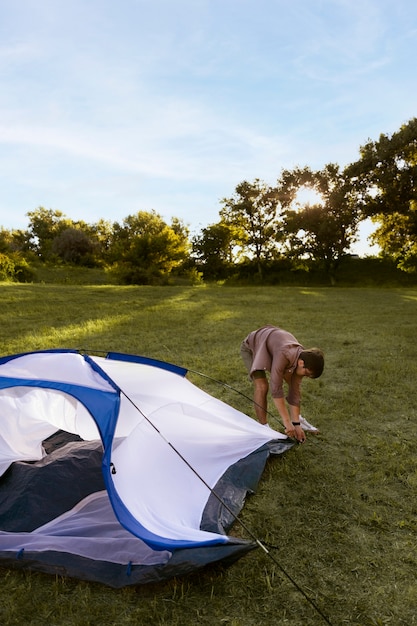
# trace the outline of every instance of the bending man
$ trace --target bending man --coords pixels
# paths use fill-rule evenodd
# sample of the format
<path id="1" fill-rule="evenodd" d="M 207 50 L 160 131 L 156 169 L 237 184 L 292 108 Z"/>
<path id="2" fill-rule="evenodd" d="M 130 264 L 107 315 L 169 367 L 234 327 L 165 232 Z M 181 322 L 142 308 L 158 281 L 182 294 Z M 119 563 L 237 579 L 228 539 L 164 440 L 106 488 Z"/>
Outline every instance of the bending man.
<path id="1" fill-rule="evenodd" d="M 267 325 L 250 333 L 241 344 L 241 355 L 254 386 L 254 401 L 256 416 L 261 424 L 267 424 L 267 397 L 269 386 L 266 372 L 270 373 L 271 396 L 282 420 L 287 435 L 294 438 L 301 442 L 305 442 L 305 434 L 300 419 L 308 426 L 311 426 L 300 415 L 301 392 L 300 388 L 303 377 L 317 378 L 322 374 L 324 367 L 324 357 L 322 351 L 317 348 L 305 349 L 292 334 L 280 328 L 271 325 Z M 283 386 L 284 381 L 288 386 L 288 393 L 286 398 L 289 407 L 288 411 L 285 400 Z"/>

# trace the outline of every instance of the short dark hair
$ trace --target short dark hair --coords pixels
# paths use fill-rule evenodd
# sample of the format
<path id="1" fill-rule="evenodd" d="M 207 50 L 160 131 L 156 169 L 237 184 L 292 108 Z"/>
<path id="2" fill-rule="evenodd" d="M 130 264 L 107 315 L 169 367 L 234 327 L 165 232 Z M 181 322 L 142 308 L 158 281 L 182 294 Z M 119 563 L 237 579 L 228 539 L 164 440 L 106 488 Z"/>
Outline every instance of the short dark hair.
<path id="1" fill-rule="evenodd" d="M 322 351 L 318 348 L 310 348 L 301 352 L 299 358 L 304 361 L 304 365 L 312 374 L 312 378 L 316 378 L 320 377 L 323 371 L 324 367 L 324 355 Z"/>

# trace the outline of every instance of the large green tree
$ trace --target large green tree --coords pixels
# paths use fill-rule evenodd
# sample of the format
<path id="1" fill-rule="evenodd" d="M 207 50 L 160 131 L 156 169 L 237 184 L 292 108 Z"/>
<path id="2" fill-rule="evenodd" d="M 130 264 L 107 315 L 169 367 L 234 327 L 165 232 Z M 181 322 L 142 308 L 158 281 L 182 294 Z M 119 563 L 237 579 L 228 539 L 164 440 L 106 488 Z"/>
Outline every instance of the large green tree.
<path id="1" fill-rule="evenodd" d="M 36 255 L 40 259 L 44 261 L 48 261 L 54 258 L 53 245 L 54 239 L 63 231 L 68 228 L 73 227 L 73 222 L 69 219 L 59 210 L 46 209 L 43 207 L 39 207 L 35 210 L 27 213 L 29 220 L 29 225 L 28 229 L 29 237 L 29 242 L 31 249 Z"/>
<path id="2" fill-rule="evenodd" d="M 285 223 L 290 256 L 297 258 L 308 258 L 323 266 L 333 283 L 341 259 L 357 239 L 357 229 L 360 216 L 355 193 L 350 180 L 337 164 L 327 164 L 322 170 L 314 171 L 307 168 L 284 173 L 279 186 L 280 194 L 284 193 L 287 185 L 287 194 Z M 318 200 L 312 203 L 299 204 L 296 191 L 306 187 L 314 191 Z"/>
<path id="3" fill-rule="evenodd" d="M 387 215 L 395 213 L 408 214 L 411 203 L 417 201 L 417 118 L 414 118 L 391 135 L 381 134 L 378 141 L 369 141 L 364 145 L 360 147 L 360 159 L 346 168 L 346 174 L 350 176 L 355 183 L 362 200 L 362 212 L 367 217 Z"/>
<path id="4" fill-rule="evenodd" d="M 104 263 L 105 264 L 109 262 L 110 250 L 113 238 L 113 223 L 108 220 L 100 219 L 99 221 L 89 226 L 88 233 L 94 245 L 94 253 L 98 264 Z"/>
<path id="5" fill-rule="evenodd" d="M 8 230 L 1 227 L 0 230 L 0 280 L 11 280 L 23 282 L 28 282 L 34 279 L 35 274 L 28 262 L 28 257 L 32 256 L 29 251 L 28 232 L 20 230 Z"/>
<path id="6" fill-rule="evenodd" d="M 82 220 L 74 221 L 66 216 L 60 211 L 40 207 L 34 211 L 28 213 L 29 221 L 28 237 L 29 247 L 41 261 L 72 263 L 70 264 L 92 266 L 100 265 L 105 261 L 105 257 L 112 231 L 111 224 L 102 220 L 92 226 Z"/>
<path id="7" fill-rule="evenodd" d="M 160 215 L 155 212 L 140 211 L 137 213 L 126 217 L 121 224 L 115 222 L 113 230 L 113 238 L 111 246 L 111 257 L 116 264 L 119 276 L 124 282 L 132 284 L 145 284 L 164 280 L 171 274 L 173 270 L 177 269 L 188 259 L 190 247 L 187 228 L 182 224 L 181 220 L 174 218 L 171 225 L 167 224 Z"/>
<path id="8" fill-rule="evenodd" d="M 235 189 L 235 193 L 232 197 L 223 199 L 221 203 L 223 207 L 220 212 L 221 221 L 235 229 L 237 246 L 244 250 L 246 255 L 255 259 L 259 273 L 261 276 L 263 263 L 277 254 L 277 238 L 279 217 L 278 213 L 279 199 L 274 189 L 258 179 L 251 183 L 243 180 Z"/>
<path id="9" fill-rule="evenodd" d="M 200 233 L 193 238 L 192 244 L 193 254 L 196 260 L 198 268 L 203 272 L 204 278 L 213 279 L 221 279 L 226 278 L 232 265 L 234 260 L 233 249 L 236 239 L 235 229 L 230 225 L 223 222 L 219 222 L 208 226 L 202 229 Z"/>
<path id="10" fill-rule="evenodd" d="M 390 257 L 396 262 L 397 267 L 405 271 L 412 272 L 417 272 L 417 202 L 411 202 L 410 207 L 407 213 L 394 212 L 390 214 L 380 214 L 377 219 L 373 218 L 377 225 L 375 232 L 371 236 L 371 241 L 379 246 L 383 255 Z"/>
<path id="11" fill-rule="evenodd" d="M 19 230 L 8 230 L 1 227 L 0 230 L 0 252 L 5 254 L 18 253 L 27 253 L 30 248 L 29 239 L 29 234 L 27 231 Z"/>
<path id="12" fill-rule="evenodd" d="M 370 141 L 360 148 L 360 159 L 348 167 L 346 171 L 352 178 L 357 190 L 357 194 L 360 199 L 362 214 L 366 217 L 371 217 L 378 226 L 372 238 L 373 242 L 378 244 L 384 254 L 395 259 L 399 268 L 411 270 L 417 269 L 417 118 L 413 118 L 392 135 L 381 134 L 378 141 Z"/>
<path id="13" fill-rule="evenodd" d="M 95 257 L 95 245 L 92 239 L 87 233 L 85 229 L 76 226 L 72 226 L 64 229 L 52 240 L 51 252 L 65 262 L 76 265 L 92 266 L 97 265 L 97 260 Z"/>

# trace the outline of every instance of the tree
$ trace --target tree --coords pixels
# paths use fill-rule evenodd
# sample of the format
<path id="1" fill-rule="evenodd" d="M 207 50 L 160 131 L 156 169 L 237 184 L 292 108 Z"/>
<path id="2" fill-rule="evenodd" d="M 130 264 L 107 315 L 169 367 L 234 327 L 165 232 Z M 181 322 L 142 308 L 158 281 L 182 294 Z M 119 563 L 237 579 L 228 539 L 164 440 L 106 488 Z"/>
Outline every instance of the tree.
<path id="1" fill-rule="evenodd" d="M 371 239 L 380 246 L 382 253 L 395 259 L 398 267 L 404 270 L 414 270 L 417 266 L 417 118 L 413 118 L 397 132 L 391 135 L 381 134 L 377 142 L 370 141 L 360 148 L 360 159 L 347 168 L 348 174 L 352 177 L 361 201 L 362 216 L 369 217 L 379 226 Z"/>
<path id="2" fill-rule="evenodd" d="M 65 262 L 77 265 L 82 265 L 91 266 L 95 265 L 94 258 L 94 244 L 85 231 L 80 228 L 74 227 L 69 227 L 60 232 L 52 241 L 51 252 L 55 254 Z"/>
<path id="3" fill-rule="evenodd" d="M 365 217 L 388 215 L 394 213 L 408 214 L 411 204 L 417 201 L 417 117 L 401 127 L 399 131 L 391 135 L 381 134 L 379 140 L 375 142 L 370 141 L 360 148 L 360 159 L 346 168 L 346 174 L 351 177 L 362 197 L 362 210 Z"/>
<path id="4" fill-rule="evenodd" d="M 90 227 L 91 231 L 91 237 L 95 242 L 97 246 L 97 256 L 102 260 L 106 261 L 108 258 L 113 238 L 113 224 L 108 220 L 101 219 Z"/>
<path id="5" fill-rule="evenodd" d="M 189 255 L 189 242 L 187 236 L 187 230 L 178 219 L 173 219 L 173 226 L 167 225 L 159 214 L 154 211 L 148 212 L 140 211 L 136 214 L 127 216 L 121 224 L 115 223 L 113 231 L 113 240 L 111 246 L 111 255 L 116 264 L 118 273 L 124 282 L 132 284 L 144 284 L 159 281 L 168 277 L 174 269 L 179 268 Z"/>
<path id="6" fill-rule="evenodd" d="M 47 209 L 43 207 L 39 207 L 34 211 L 26 213 L 29 218 L 29 226 L 28 230 L 29 236 L 29 243 L 31 248 L 38 258 L 44 261 L 52 260 L 53 255 L 52 248 L 54 239 L 65 229 L 73 226 L 73 222 L 64 216 L 62 212 L 57 210 Z"/>
<path id="7" fill-rule="evenodd" d="M 222 279 L 226 277 L 233 262 L 233 247 L 235 243 L 235 235 L 233 227 L 223 222 L 219 222 L 208 226 L 202 229 L 201 234 L 195 237 L 192 242 L 192 246 L 193 252 L 203 272 L 204 278 L 218 279 Z"/>
<path id="8" fill-rule="evenodd" d="M 16 253 L 23 253 L 27 252 L 30 248 L 29 243 L 29 234 L 27 231 L 19 230 L 8 230 L 0 227 L 0 252 L 7 254 Z"/>
<path id="9" fill-rule="evenodd" d="M 382 254 L 391 257 L 395 262 L 398 268 L 404 271 L 413 272 L 417 272 L 417 203 L 411 202 L 409 210 L 407 214 L 396 212 L 385 215 L 380 215 L 376 221 L 379 225 L 371 237 L 372 242 L 377 244 L 381 248 Z"/>
<path id="10" fill-rule="evenodd" d="M 0 280 L 10 280 L 22 282 L 29 282 L 34 279 L 35 273 L 24 256 L 27 255 L 27 245 L 28 237 L 25 231 L 18 230 L 10 231 L 0 227 Z"/>
<path id="11" fill-rule="evenodd" d="M 323 265 L 333 284 L 340 260 L 357 238 L 357 228 L 360 216 L 356 201 L 356 197 L 349 178 L 339 168 L 338 164 L 328 164 L 322 170 L 314 172 L 306 169 L 298 171 L 300 188 L 306 185 L 316 192 L 322 201 L 312 205 L 306 204 L 300 208 L 291 208 L 295 201 L 296 197 L 292 191 L 288 196 L 292 199 L 286 212 L 285 222 L 287 231 L 290 255 L 300 258 L 307 257 Z M 294 176 L 285 175 L 284 182 L 290 180 L 292 190 L 297 189 L 297 171 Z"/>
<path id="12" fill-rule="evenodd" d="M 277 245 L 278 219 L 277 215 L 278 203 L 278 197 L 274 190 L 258 179 L 251 183 L 244 181 L 236 187 L 234 197 L 222 199 L 223 208 L 220 212 L 221 221 L 225 224 L 234 227 L 236 235 L 236 244 L 254 257 L 257 263 L 258 273 L 262 276 L 262 264 L 276 253 Z"/>
<path id="13" fill-rule="evenodd" d="M 314 188 L 317 181 L 315 179 L 312 170 L 308 167 L 301 168 L 297 166 L 291 170 L 286 169 L 282 170 L 274 191 L 277 199 L 284 210 L 293 207 L 295 203 L 298 203 L 297 197 L 301 189 L 308 188 Z"/>

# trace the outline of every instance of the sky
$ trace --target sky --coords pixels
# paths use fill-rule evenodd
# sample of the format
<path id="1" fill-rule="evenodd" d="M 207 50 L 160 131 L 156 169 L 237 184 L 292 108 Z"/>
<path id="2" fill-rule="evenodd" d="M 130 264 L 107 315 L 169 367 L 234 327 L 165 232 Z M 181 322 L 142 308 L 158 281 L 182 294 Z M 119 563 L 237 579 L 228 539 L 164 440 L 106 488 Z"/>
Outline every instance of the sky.
<path id="1" fill-rule="evenodd" d="M 283 170 L 306 165 L 315 170 L 334 162 L 342 167 L 358 159 L 360 146 L 382 134 L 391 134 L 417 115 L 417 1 L 409 0 L 219 0 L 0 0 L 0 226 L 7 229 L 27 229 L 29 221 L 27 213 L 41 207 L 60 211 L 67 217 L 92 224 L 101 219 L 122 222 L 127 215 L 154 210 L 169 223 L 172 217 L 180 218 L 195 233 L 219 220 L 222 199 L 232 197 L 239 182 L 259 179 L 273 186 Z M 353 251 L 366 255 L 366 228 L 359 245 Z"/>

